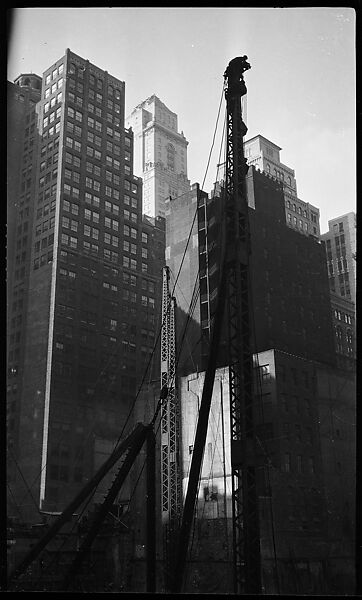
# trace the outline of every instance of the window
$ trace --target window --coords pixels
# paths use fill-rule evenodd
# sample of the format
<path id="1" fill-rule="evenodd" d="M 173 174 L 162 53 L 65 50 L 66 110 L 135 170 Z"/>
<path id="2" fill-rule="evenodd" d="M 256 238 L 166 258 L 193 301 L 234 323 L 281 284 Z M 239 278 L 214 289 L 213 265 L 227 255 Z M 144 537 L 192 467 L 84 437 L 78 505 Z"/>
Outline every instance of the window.
<path id="1" fill-rule="evenodd" d="M 271 380 L 270 367 L 269 365 L 263 365 L 259 367 L 259 369 L 260 373 L 262 382 L 265 383 L 270 381 Z"/>

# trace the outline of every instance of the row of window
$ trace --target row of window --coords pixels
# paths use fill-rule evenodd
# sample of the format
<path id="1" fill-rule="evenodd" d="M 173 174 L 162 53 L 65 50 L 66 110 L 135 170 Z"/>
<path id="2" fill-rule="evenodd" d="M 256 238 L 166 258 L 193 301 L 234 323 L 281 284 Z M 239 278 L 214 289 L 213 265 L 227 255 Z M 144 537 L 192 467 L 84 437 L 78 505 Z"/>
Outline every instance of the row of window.
<path id="1" fill-rule="evenodd" d="M 284 173 L 275 168 L 274 167 L 273 172 L 274 177 L 283 181 L 284 181 Z M 259 159 L 260 157 L 256 158 L 258 159 L 254 159 L 247 162 L 250 164 L 255 164 L 256 168 L 260 169 Z M 271 169 L 270 164 L 266 163 L 266 165 L 265 169 L 267 174 L 271 175 Z M 249 148 L 246 151 L 246 156 L 250 156 L 251 152 Z M 288 176 L 288 185 L 291 186 L 291 178 L 292 177 Z"/>
<path id="2" fill-rule="evenodd" d="M 352 321 L 353 317 L 352 317 L 346 313 L 344 313 L 337 309 L 335 309 L 334 312 L 334 317 L 339 320 L 341 321 L 343 320 L 346 322 L 344 323 L 352 324 Z"/>
<path id="3" fill-rule="evenodd" d="M 345 244 L 345 238 L 344 234 L 340 234 L 342 235 L 336 235 L 334 238 L 335 243 L 336 247 L 340 246 L 341 244 L 342 248 Z M 331 240 L 330 238 L 326 240 L 326 245 L 327 249 L 330 249 L 331 247 Z"/>
<path id="4" fill-rule="evenodd" d="M 84 79 L 85 68 L 81 66 L 82 67 L 77 67 L 74 63 L 70 63 L 68 70 L 69 74 L 77 75 L 79 79 Z M 89 75 L 89 85 L 95 87 L 100 90 L 103 90 L 103 86 L 104 84 L 103 79 L 99 77 L 97 79 L 91 72 Z M 121 96 L 121 92 L 118 88 L 114 88 L 112 85 L 108 85 L 107 92 L 109 97 L 113 97 L 119 100 Z"/>
<path id="5" fill-rule="evenodd" d="M 354 356 L 354 351 L 353 347 L 349 346 L 346 349 L 341 342 L 337 340 L 336 347 L 336 353 L 339 354 L 346 356 L 346 352 L 350 358 L 353 358 Z"/>
<path id="6" fill-rule="evenodd" d="M 295 212 L 296 212 L 300 215 L 304 214 L 303 215 L 303 217 L 308 218 L 308 214 L 306 210 L 304 210 L 302 211 L 301 207 L 299 207 L 297 208 L 295 203 L 291 204 L 292 203 L 288 200 L 286 200 L 286 204 L 287 208 L 292 209 L 294 213 Z"/>
<path id="7" fill-rule="evenodd" d="M 45 154 L 53 151 L 53 150 L 58 148 L 59 144 L 59 138 L 55 138 L 57 139 L 51 140 L 49 142 L 42 146 L 41 151 L 41 157 L 44 157 Z"/>
<path id="8" fill-rule="evenodd" d="M 52 262 L 53 256 L 53 255 L 52 251 L 45 254 L 43 254 L 39 257 L 41 258 L 35 258 L 34 261 L 34 270 L 35 270 L 51 262 Z"/>
<path id="9" fill-rule="evenodd" d="M 351 330 L 347 328 L 345 338 L 347 342 L 347 344 L 352 345 L 353 341 L 353 334 Z M 342 340 L 343 335 L 343 331 L 341 327 L 337 325 L 335 328 L 335 333 L 336 337 L 340 340 Z"/>
<path id="10" fill-rule="evenodd" d="M 49 229 L 53 228 L 55 223 L 55 217 L 51 217 L 49 220 L 45 220 L 45 221 L 37 225 L 36 226 L 35 235 L 37 236 L 41 235 L 41 233 L 48 230 Z"/>
<path id="11" fill-rule="evenodd" d="M 333 229 L 334 233 L 341 232 L 345 231 L 344 230 L 344 226 L 343 222 L 341 222 L 333 224 Z"/>
<path id="12" fill-rule="evenodd" d="M 49 125 L 55 121 L 55 119 L 59 119 L 61 115 L 61 106 L 60 106 L 55 110 L 53 111 L 49 114 L 50 115 L 43 118 L 43 128 L 45 129 Z"/>
<path id="13" fill-rule="evenodd" d="M 58 163 L 58 152 L 55 153 L 48 157 L 46 161 L 45 160 L 40 163 L 40 172 L 41 172 L 47 168 L 49 169 L 50 168 L 54 165 Z"/>
<path id="14" fill-rule="evenodd" d="M 348 275 L 348 268 L 347 259 L 343 257 L 342 259 L 340 258 L 337 259 L 337 272 L 340 273 L 347 272 L 346 274 Z M 331 262 L 328 262 L 328 272 L 330 276 L 334 276 L 334 265 L 333 261 L 329 261 Z"/>
<path id="15" fill-rule="evenodd" d="M 44 98 L 47 99 L 51 95 L 55 94 L 57 90 L 62 88 L 63 84 L 63 78 L 61 77 L 49 87 L 45 89 Z"/>
<path id="16" fill-rule="evenodd" d="M 61 234 L 61 243 L 66 246 L 74 250 L 78 250 L 78 238 L 64 233 Z M 84 240 L 83 243 L 83 250 L 85 254 L 90 254 L 95 256 L 99 256 L 99 245 L 90 241 Z M 104 247 L 103 252 L 103 259 L 118 265 L 120 258 L 118 252 Z M 137 271 L 138 269 L 138 264 L 136 259 L 133 259 L 128 256 L 122 256 L 122 266 Z M 108 241 L 106 243 L 117 248 L 117 240 L 113 239 L 117 236 L 110 236 Z M 141 266 L 141 272 L 146 273 L 148 272 L 148 264 L 142 261 Z"/>
<path id="17" fill-rule="evenodd" d="M 65 158 L 66 163 L 75 167 L 80 168 L 81 164 L 80 158 L 66 151 Z M 101 166 L 86 160 L 86 171 L 95 175 L 101 177 Z M 119 186 L 121 182 L 119 175 L 110 173 L 112 172 L 106 170 L 106 179 L 115 185 Z M 68 179 L 72 179 L 78 183 L 80 180 L 80 173 L 76 171 L 72 171 L 69 169 L 65 169 L 65 177 Z M 87 156 L 101 160 L 101 152 L 98 151 L 91 147 L 87 146 Z M 137 185 L 133 183 L 131 187 L 130 181 L 125 180 L 125 188 L 129 191 L 131 188 L 133 193 L 137 193 Z M 108 165 L 116 169 L 120 169 L 120 162 L 114 158 L 112 164 Z M 95 189 L 91 178 L 87 177 L 86 182 L 87 187 L 93 187 L 95 190 L 100 182 L 97 183 Z M 107 195 L 115 195 L 113 189 L 112 191 L 108 185 Z M 67 142 L 68 147 L 72 146 L 76 149 L 80 146 L 74 146 L 72 141 Z"/>
<path id="18" fill-rule="evenodd" d="M 80 96 L 76 96 L 73 92 L 69 91 L 68 92 L 68 100 L 74 104 L 80 107 L 83 107 L 83 98 Z"/>
<path id="19" fill-rule="evenodd" d="M 56 180 L 57 178 L 58 173 L 58 169 L 57 167 L 50 171 L 45 175 L 40 177 L 39 180 L 39 187 L 43 187 L 47 184 L 52 180 Z"/>
<path id="20" fill-rule="evenodd" d="M 42 139 L 45 140 L 60 132 L 60 121 L 56 121 L 55 126 L 52 126 L 45 130 L 42 135 Z"/>
<path id="21" fill-rule="evenodd" d="M 292 225 L 292 223 L 294 227 L 298 227 L 298 222 L 297 217 L 293 216 L 289 213 L 287 213 L 287 219 L 289 224 Z M 307 222 L 303 222 L 300 218 L 299 220 L 299 229 L 303 230 L 304 228 L 304 231 L 308 232 L 308 224 Z"/>
<path id="22" fill-rule="evenodd" d="M 117 217 L 120 216 L 119 206 L 106 200 L 104 206 L 105 211 L 111 213 Z M 79 208 L 77 204 L 68 200 L 63 200 L 63 206 L 65 211 L 70 212 L 70 208 L 73 214 L 79 214 Z M 124 209 L 123 212 L 123 218 L 134 223 L 137 223 L 138 219 L 137 213 Z M 85 198 L 88 205 L 92 205 L 99 208 L 99 197 L 90 194 Z M 84 210 L 89 212 L 84 213 L 85 218 L 89 219 L 92 217 L 93 221 L 98 223 L 99 219 L 98 217 L 99 213 L 85 208 Z M 70 188 L 70 185 L 68 194 L 77 198 L 79 192 L 78 188 Z M 125 235 L 130 235 L 130 232 L 132 237 L 137 237 L 131 229 L 129 233 L 125 228 Z M 148 236 L 145 232 L 143 235 L 143 239 L 148 240 Z M 113 224 L 112 220 L 112 229 L 116 229 L 117 225 Z M 108 225 L 109 221 L 107 221 Z"/>
<path id="23" fill-rule="evenodd" d="M 55 79 L 63 73 L 64 69 L 64 65 L 62 62 L 58 67 L 53 69 L 51 73 L 47 74 L 45 80 L 45 85 L 49 85 L 50 82 Z"/>
<path id="24" fill-rule="evenodd" d="M 290 453 L 285 453 L 284 458 L 284 472 L 290 472 L 294 470 L 298 473 L 308 472 L 311 474 L 315 474 L 315 462 L 314 457 L 303 457 L 303 455 L 298 455 L 295 457 L 295 461 Z"/>
<path id="25" fill-rule="evenodd" d="M 35 244 L 34 249 L 35 253 L 37 253 L 45 248 L 50 247 L 53 245 L 54 241 L 54 234 L 51 234 L 50 236 L 42 238 L 42 240 L 37 241 Z"/>
<path id="26" fill-rule="evenodd" d="M 339 287 L 338 293 L 342 296 L 346 296 L 349 298 L 351 297 L 351 293 L 349 283 L 348 281 L 341 281 L 340 279 L 336 281 L 338 281 Z M 335 277 L 331 276 L 329 279 L 330 288 L 332 292 L 336 293 L 336 284 Z M 344 277 L 342 273 L 339 277 L 339 278 Z M 348 272 L 347 274 L 343 274 L 348 276 Z"/>
<path id="27" fill-rule="evenodd" d="M 131 274 L 127 272 L 123 272 L 123 283 L 136 287 L 137 285 L 137 276 Z M 155 286 L 154 282 L 142 279 L 142 289 L 147 290 L 153 294 L 155 290 Z M 118 285 L 105 281 L 103 283 L 103 288 L 114 292 L 118 292 Z"/>

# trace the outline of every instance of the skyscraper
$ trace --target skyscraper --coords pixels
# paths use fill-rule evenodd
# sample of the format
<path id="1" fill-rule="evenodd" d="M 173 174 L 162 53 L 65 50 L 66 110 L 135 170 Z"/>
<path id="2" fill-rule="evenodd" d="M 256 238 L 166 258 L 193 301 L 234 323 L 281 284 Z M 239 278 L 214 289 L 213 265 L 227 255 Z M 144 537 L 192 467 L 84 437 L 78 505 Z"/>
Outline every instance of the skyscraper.
<path id="1" fill-rule="evenodd" d="M 178 133 L 177 115 L 167 108 L 154 93 L 133 110 L 126 122 L 128 127 L 132 127 L 134 134 L 134 172 L 143 179 L 143 213 L 152 216 L 165 216 L 164 202 L 167 197 L 175 198 L 190 190 L 190 183 L 187 177 L 187 147 L 188 143 L 183 133 Z"/>
<path id="2" fill-rule="evenodd" d="M 251 280 L 252 299 L 255 316 L 255 351 L 263 351 L 272 348 L 291 353 L 304 358 L 334 364 L 332 319 L 324 247 L 316 238 L 303 235 L 301 231 L 292 229 L 286 226 L 283 185 L 251 166 L 246 178 L 251 238 Z M 222 215 L 222 197 L 216 188 L 210 199 L 194 185 L 188 197 L 176 198 L 167 202 L 166 237 L 166 261 L 172 271 L 177 272 L 183 256 L 193 217 L 197 211 L 192 233 L 192 244 L 189 244 L 183 264 L 182 284 L 185 312 L 191 301 L 196 276 L 200 278 L 200 302 L 194 312 L 194 317 L 200 323 L 206 345 L 203 354 L 207 354 L 211 318 L 215 309 L 219 271 L 220 242 L 219 238 Z"/>
<path id="3" fill-rule="evenodd" d="M 253 166 L 279 181 L 283 186 L 285 200 L 286 222 L 288 226 L 304 234 L 319 237 L 320 233 L 319 220 L 319 209 L 297 197 L 297 187 L 294 170 L 280 162 L 280 151 L 283 149 L 260 134 L 244 142 L 244 151 L 248 164 Z"/>
<path id="4" fill-rule="evenodd" d="M 9 449 L 9 483 L 12 501 L 10 512 L 20 511 L 24 520 L 32 520 L 39 510 L 61 510 L 91 475 L 99 461 L 98 448 L 111 448 L 126 426 L 126 435 L 133 424 L 127 417 L 148 362 L 157 369 L 157 359 L 153 351 L 159 303 L 161 269 L 164 259 L 164 220 L 159 218 L 142 218 L 142 180 L 132 174 L 133 134 L 124 127 L 124 83 L 67 49 L 65 55 L 44 71 L 39 102 L 28 111 L 34 140 L 31 175 L 35 185 L 27 184 L 26 168 L 31 142 L 27 137 L 19 144 L 21 177 L 17 189 L 14 181 L 9 202 L 16 207 L 17 229 L 15 261 L 7 265 L 14 273 L 13 283 L 9 287 L 9 305 L 11 309 L 10 342 L 18 345 L 9 349 L 8 385 L 11 411 Z M 25 233 L 28 239 L 25 263 L 29 275 L 28 279 L 22 277 L 22 248 L 17 249 Z M 23 91 L 9 84 L 13 94 Z M 22 203 L 30 209 L 22 213 Z"/>
<path id="5" fill-rule="evenodd" d="M 334 324 L 336 354 L 339 367 L 349 370 L 355 370 L 355 351 L 356 317 L 355 311 L 356 295 L 356 215 L 354 211 L 328 221 L 329 231 L 321 235 L 321 239 L 325 242 L 326 257 L 330 290 L 331 302 Z"/>
<path id="6" fill-rule="evenodd" d="M 254 425 L 253 463 L 256 467 L 263 582 L 266 593 L 301 593 L 305 586 L 317 594 L 329 590 L 353 589 L 353 494 L 354 472 L 353 459 L 344 480 L 345 498 L 329 499 L 326 490 L 336 492 L 348 451 L 353 457 L 353 427 L 354 387 L 353 374 L 337 371 L 333 340 L 333 327 L 324 242 L 286 225 L 284 189 L 280 181 L 251 166 L 246 177 L 250 230 L 250 284 L 248 289 L 251 305 L 253 328 L 251 339 L 254 363 L 253 413 Z M 226 324 L 222 332 L 198 494 L 189 582 L 193 591 L 231 593 L 230 544 L 230 531 L 232 527 L 231 494 L 230 397 Z M 183 260 L 183 272 L 180 278 L 185 307 L 196 305 L 192 313 L 201 326 L 201 355 L 204 360 L 209 351 L 210 328 L 215 311 L 216 299 L 222 291 L 218 288 L 221 248 L 219 234 L 222 222 L 223 196 L 217 189 L 209 198 L 194 185 L 188 198 L 177 198 L 167 203 L 166 234 L 166 260 L 172 273 Z M 195 343 L 185 345 L 190 356 L 179 381 L 179 395 L 181 406 L 181 453 L 183 489 L 187 488 L 207 361 L 199 361 L 200 334 Z M 327 420 L 328 401 L 335 403 L 340 393 L 347 419 L 342 435 L 341 410 L 330 416 L 340 437 L 338 447 Z M 200 296 L 194 295 L 194 285 L 199 281 Z M 342 518 L 350 528 L 343 531 Z M 340 470 L 339 478 L 335 476 L 334 467 Z M 338 582 L 331 582 L 336 570 Z M 349 548 L 343 556 L 339 550 Z"/>

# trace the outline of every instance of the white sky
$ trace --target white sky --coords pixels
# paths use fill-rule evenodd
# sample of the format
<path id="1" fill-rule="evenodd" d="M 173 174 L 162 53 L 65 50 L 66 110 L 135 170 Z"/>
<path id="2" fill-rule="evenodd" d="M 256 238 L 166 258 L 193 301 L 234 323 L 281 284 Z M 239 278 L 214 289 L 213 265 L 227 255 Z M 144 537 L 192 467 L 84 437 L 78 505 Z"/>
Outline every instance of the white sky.
<path id="1" fill-rule="evenodd" d="M 203 183 L 222 91 L 224 71 L 232 58 L 246 54 L 252 67 L 245 75 L 247 90 L 247 139 L 260 133 L 281 147 L 281 161 L 295 170 L 299 198 L 318 207 L 321 212 L 321 232 L 328 230 L 328 220 L 356 209 L 355 36 L 355 10 L 350 8 L 132 8 L 15 8 L 13 25 L 9 35 L 8 58 L 8 80 L 12 81 L 21 73 L 32 72 L 41 75 L 50 65 L 63 56 L 67 48 L 126 83 L 126 116 L 138 104 L 154 93 L 178 116 L 179 131 L 183 131 L 188 141 L 188 176 L 192 183 Z M 218 132 L 204 190 L 209 192 L 216 177 L 225 107 L 223 102 Z"/>

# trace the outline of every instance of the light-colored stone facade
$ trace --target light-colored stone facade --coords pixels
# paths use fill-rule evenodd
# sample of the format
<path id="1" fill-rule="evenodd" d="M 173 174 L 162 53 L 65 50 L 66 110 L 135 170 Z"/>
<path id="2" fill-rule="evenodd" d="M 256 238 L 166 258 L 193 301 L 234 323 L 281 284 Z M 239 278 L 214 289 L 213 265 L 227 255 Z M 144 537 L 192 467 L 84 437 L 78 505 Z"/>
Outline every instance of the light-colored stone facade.
<path id="1" fill-rule="evenodd" d="M 187 177 L 187 147 L 188 143 L 183 133 L 178 133 L 177 115 L 171 111 L 161 102 L 157 96 L 152 95 L 133 110 L 126 122 L 128 127 L 132 127 L 134 134 L 134 173 L 143 179 L 143 213 L 150 216 L 165 216 L 165 209 L 164 205 L 165 199 L 170 197 L 175 198 L 190 190 L 190 183 Z"/>
<path id="2" fill-rule="evenodd" d="M 356 303 L 356 213 L 350 212 L 329 221 L 328 222 L 329 231 L 323 234 L 321 238 L 326 244 L 327 262 L 330 288 L 332 292 Z"/>

